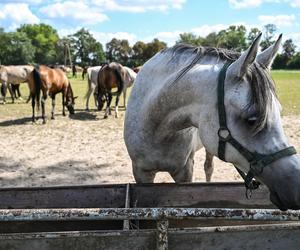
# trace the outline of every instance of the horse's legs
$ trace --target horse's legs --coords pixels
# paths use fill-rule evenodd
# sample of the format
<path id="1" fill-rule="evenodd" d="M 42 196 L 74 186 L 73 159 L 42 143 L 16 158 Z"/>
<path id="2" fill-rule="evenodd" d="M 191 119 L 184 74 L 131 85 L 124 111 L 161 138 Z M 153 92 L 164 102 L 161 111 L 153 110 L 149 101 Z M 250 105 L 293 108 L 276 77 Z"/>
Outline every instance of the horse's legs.
<path id="1" fill-rule="evenodd" d="M 111 106 L 110 108 L 112 99 L 112 94 L 110 93 L 108 93 L 108 99 L 109 97 L 108 101 L 109 113 L 109 115 L 113 114 L 111 112 Z"/>
<path id="2" fill-rule="evenodd" d="M 120 97 L 120 95 L 117 95 L 116 98 L 115 112 L 115 118 L 118 118 L 118 105 Z"/>
<path id="3" fill-rule="evenodd" d="M 14 103 L 14 93 L 12 87 L 10 83 L 7 84 L 12 100 L 12 103 Z"/>
<path id="4" fill-rule="evenodd" d="M 137 164 L 133 162 L 132 163 L 133 169 L 133 173 L 136 183 L 152 183 L 154 182 L 155 174 L 157 174 L 153 171 L 147 171 L 142 169 L 141 166 L 137 166 Z"/>
<path id="5" fill-rule="evenodd" d="M 42 110 L 42 114 L 43 124 L 47 123 L 46 122 L 45 109 L 45 104 L 47 97 L 47 93 L 43 93 L 42 99 L 41 100 Z"/>
<path id="6" fill-rule="evenodd" d="M 62 112 L 63 116 L 66 116 L 65 109 L 65 94 L 63 90 L 62 93 Z"/>
<path id="7" fill-rule="evenodd" d="M 55 95 L 52 95 L 51 97 L 52 101 L 52 105 L 51 118 L 53 121 L 55 119 L 54 115 L 55 105 Z"/>
<path id="8" fill-rule="evenodd" d="M 21 99 L 20 85 L 19 83 L 17 86 L 16 84 L 16 91 L 18 95 L 18 98 Z"/>
<path id="9" fill-rule="evenodd" d="M 1 93 L 3 97 L 3 104 L 7 103 L 6 102 L 7 87 L 7 83 L 5 82 L 3 82 L 1 86 Z"/>
<path id="10" fill-rule="evenodd" d="M 125 86 L 123 92 L 124 105 L 125 111 L 126 109 L 126 99 L 127 89 Z"/>
<path id="11" fill-rule="evenodd" d="M 110 93 L 105 93 L 105 96 L 107 105 L 104 117 L 105 118 L 109 117 L 107 116 L 110 115 L 111 115 L 111 111 L 110 107 L 112 98 L 112 94 Z"/>
<path id="12" fill-rule="evenodd" d="M 89 109 L 89 101 L 90 97 L 93 92 L 94 88 L 93 90 L 92 86 L 89 86 L 88 93 L 87 93 L 86 108 L 87 112 Z"/>
<path id="13" fill-rule="evenodd" d="M 206 152 L 206 159 L 204 164 L 204 168 L 206 177 L 206 181 L 209 182 L 211 181 L 212 174 L 213 174 L 214 167 L 213 160 L 213 155 L 211 154 L 207 151 Z"/>
<path id="14" fill-rule="evenodd" d="M 191 182 L 192 182 L 193 178 L 193 174 L 194 158 L 193 160 L 194 154 L 191 154 L 186 163 L 186 165 L 182 168 L 174 172 L 170 172 L 170 173 L 172 177 L 176 183 Z"/>
<path id="15" fill-rule="evenodd" d="M 35 122 L 35 96 L 32 92 L 31 94 L 30 97 L 31 95 L 32 105 L 32 122 Z"/>

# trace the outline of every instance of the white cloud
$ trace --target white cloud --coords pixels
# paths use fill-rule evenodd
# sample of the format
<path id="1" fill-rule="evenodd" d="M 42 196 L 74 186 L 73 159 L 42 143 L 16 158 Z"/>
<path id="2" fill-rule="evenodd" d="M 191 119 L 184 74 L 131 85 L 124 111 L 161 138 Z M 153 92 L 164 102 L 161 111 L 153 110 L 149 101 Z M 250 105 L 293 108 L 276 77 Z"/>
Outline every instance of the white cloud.
<path id="1" fill-rule="evenodd" d="M 76 20 L 82 22 L 82 24 L 95 24 L 103 22 L 109 19 L 108 18 L 104 13 L 103 15 L 102 11 L 98 8 L 92 8 L 83 2 L 71 1 L 66 1 L 64 2 L 59 2 L 52 4 L 47 5 L 41 8 L 40 11 L 44 14 L 50 18 L 59 18 L 66 19 L 71 18 Z"/>
<path id="2" fill-rule="evenodd" d="M 210 33 L 215 32 L 217 32 L 221 30 L 225 29 L 229 27 L 229 25 L 221 24 L 217 24 L 213 25 L 203 25 L 192 29 L 191 31 L 195 34 L 199 36 L 205 37 L 206 36 Z"/>
<path id="3" fill-rule="evenodd" d="M 290 3 L 291 6 L 294 7 L 300 7 L 300 0 L 291 0 Z"/>
<path id="4" fill-rule="evenodd" d="M 234 8 L 235 9 L 252 8 L 253 8 L 257 7 L 261 5 L 263 1 L 261 0 L 229 0 L 229 3 L 230 7 Z"/>
<path id="5" fill-rule="evenodd" d="M 96 39 L 97 40 L 103 44 L 104 47 L 106 43 L 110 41 L 114 38 L 120 39 L 124 39 L 128 40 L 129 44 L 132 46 L 138 39 L 136 35 L 132 33 L 123 32 L 109 33 L 93 31 L 91 31 L 91 32 Z"/>
<path id="6" fill-rule="evenodd" d="M 293 15 L 278 15 L 274 16 L 262 15 L 258 17 L 258 19 L 263 25 L 268 24 L 274 24 L 278 27 L 289 26 L 293 25 L 296 18 L 295 19 L 295 15 L 291 14 Z"/>
<path id="7" fill-rule="evenodd" d="M 159 32 L 153 35 L 154 36 L 149 36 L 143 39 L 144 42 L 150 42 L 154 39 L 156 38 L 164 42 L 166 42 L 168 46 L 172 46 L 179 38 L 179 35 L 182 33 L 184 33 L 184 31 L 180 31 L 176 30 L 178 31 L 173 31 Z"/>
<path id="8" fill-rule="evenodd" d="M 21 24 L 28 23 L 32 24 L 33 23 L 37 23 L 40 21 L 39 18 L 32 13 L 28 6 L 28 4 L 23 3 L 19 3 L 17 4 L 7 4 L 0 6 L 0 23 L 1 21 L 5 22 L 5 21 L 10 23 L 10 25 L 9 29 L 13 29 L 20 25 Z"/>
<path id="9" fill-rule="evenodd" d="M 116 11 L 133 12 L 137 13 L 149 11 L 166 11 L 170 9 L 181 9 L 184 4 L 187 0 L 151 0 L 153 1 L 147 0 L 129 0 L 125 1 L 119 0 L 91 0 L 92 3 L 104 10 L 112 11 Z"/>

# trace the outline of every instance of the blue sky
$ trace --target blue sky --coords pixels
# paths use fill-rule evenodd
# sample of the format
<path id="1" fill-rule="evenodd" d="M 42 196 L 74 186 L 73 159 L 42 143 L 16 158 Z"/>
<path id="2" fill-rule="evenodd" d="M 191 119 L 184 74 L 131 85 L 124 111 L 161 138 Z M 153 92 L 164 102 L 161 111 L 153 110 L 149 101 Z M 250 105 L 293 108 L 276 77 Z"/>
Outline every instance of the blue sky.
<path id="1" fill-rule="evenodd" d="M 178 39 L 178 35 L 183 32 L 190 32 L 204 36 L 213 31 L 218 31 L 227 27 L 232 24 L 244 24 L 248 30 L 252 27 L 262 28 L 266 23 L 275 23 L 278 29 L 277 33 L 283 33 L 284 39 L 292 38 L 300 50 L 300 0 L 212 0 L 208 1 L 192 0 L 82 0 L 75 1 L 51 0 L 0 0 L 0 25 L 8 31 L 13 30 L 23 23 L 47 23 L 56 28 L 61 36 L 70 34 L 82 27 L 89 29 L 100 42 L 105 43 L 114 37 L 128 39 L 132 44 L 138 40 L 147 42 L 156 37 L 171 45 Z"/>

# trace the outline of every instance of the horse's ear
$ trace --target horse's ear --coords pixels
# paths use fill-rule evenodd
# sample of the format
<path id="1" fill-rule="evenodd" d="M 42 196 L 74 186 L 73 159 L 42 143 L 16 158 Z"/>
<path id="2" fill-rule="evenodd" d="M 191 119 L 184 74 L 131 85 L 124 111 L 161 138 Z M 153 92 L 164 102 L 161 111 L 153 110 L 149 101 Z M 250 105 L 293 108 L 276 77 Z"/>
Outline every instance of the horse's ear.
<path id="1" fill-rule="evenodd" d="M 74 99 L 74 100 L 78 98 L 78 96 L 76 96 L 72 98 Z"/>
<path id="2" fill-rule="evenodd" d="M 257 54 L 262 33 L 260 33 L 255 39 L 249 48 L 244 52 L 242 54 L 230 67 L 232 73 L 236 76 L 240 78 L 244 76 L 247 71 L 247 69 L 254 61 L 257 55 Z"/>
<path id="3" fill-rule="evenodd" d="M 276 42 L 271 46 L 262 52 L 257 56 L 256 61 L 263 65 L 267 68 L 270 68 L 277 53 L 279 49 L 279 47 L 281 43 L 282 38 L 282 34 L 280 34 Z"/>

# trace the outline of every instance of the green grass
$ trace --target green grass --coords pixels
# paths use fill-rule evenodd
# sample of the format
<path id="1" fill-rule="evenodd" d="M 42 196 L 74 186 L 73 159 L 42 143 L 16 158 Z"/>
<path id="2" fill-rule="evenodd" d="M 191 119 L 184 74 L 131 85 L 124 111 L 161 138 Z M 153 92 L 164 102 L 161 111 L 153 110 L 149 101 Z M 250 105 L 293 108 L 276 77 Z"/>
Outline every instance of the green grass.
<path id="1" fill-rule="evenodd" d="M 288 115 L 292 114 L 299 115 L 300 113 L 300 71 L 284 71 L 279 70 L 277 71 L 272 71 L 272 76 L 276 84 L 277 92 L 281 103 L 283 108 L 283 115 Z M 7 104 L 5 105 L 0 105 L 0 118 L 16 118 L 31 117 L 31 103 L 26 104 L 25 101 L 28 95 L 28 89 L 27 84 L 21 84 L 21 91 L 24 101 L 18 101 L 17 100 L 18 104 L 10 104 L 11 102 L 10 96 L 8 93 Z M 87 80 L 82 81 L 80 73 L 77 78 L 69 77 L 74 91 L 74 95 L 77 96 L 75 108 L 77 109 L 85 109 L 85 96 L 87 89 Z M 56 114 L 61 114 L 61 95 L 59 94 L 56 99 Z M 46 113 L 49 118 L 51 109 L 51 102 L 49 97 L 47 101 Z M 90 108 L 95 109 L 93 97 L 90 100 Z M 123 105 L 123 97 L 120 100 L 120 105 Z M 111 105 L 114 106 L 114 99 Z"/>
<path id="2" fill-rule="evenodd" d="M 300 71 L 273 70 L 275 71 L 272 71 L 272 76 L 275 82 L 278 95 L 280 101 L 283 108 L 282 114 L 285 115 L 293 114 L 298 115 L 300 114 Z"/>

